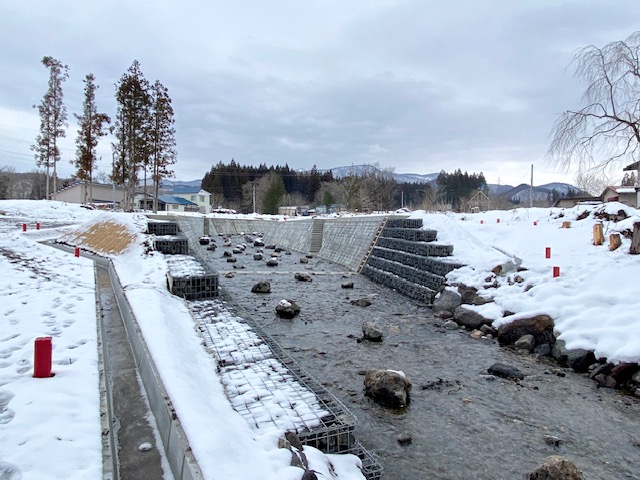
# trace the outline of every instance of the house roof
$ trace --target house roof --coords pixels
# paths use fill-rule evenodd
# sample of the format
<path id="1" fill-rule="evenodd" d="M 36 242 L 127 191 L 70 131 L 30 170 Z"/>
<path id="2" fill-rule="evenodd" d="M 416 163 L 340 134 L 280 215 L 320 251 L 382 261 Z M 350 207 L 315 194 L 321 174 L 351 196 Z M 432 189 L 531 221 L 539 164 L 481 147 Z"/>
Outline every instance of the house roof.
<path id="1" fill-rule="evenodd" d="M 208 194 L 210 193 L 203 190 L 199 187 L 179 186 L 175 186 L 171 192 L 171 194 L 197 194 L 201 192 L 203 192 L 203 194 Z"/>
<path id="2" fill-rule="evenodd" d="M 195 203 L 190 201 L 183 198 L 170 195 L 161 195 L 157 197 L 159 201 L 166 204 L 175 204 L 189 206 L 199 206 Z"/>
<path id="3" fill-rule="evenodd" d="M 623 168 L 623 171 L 640 170 L 640 161 L 637 161 Z"/>

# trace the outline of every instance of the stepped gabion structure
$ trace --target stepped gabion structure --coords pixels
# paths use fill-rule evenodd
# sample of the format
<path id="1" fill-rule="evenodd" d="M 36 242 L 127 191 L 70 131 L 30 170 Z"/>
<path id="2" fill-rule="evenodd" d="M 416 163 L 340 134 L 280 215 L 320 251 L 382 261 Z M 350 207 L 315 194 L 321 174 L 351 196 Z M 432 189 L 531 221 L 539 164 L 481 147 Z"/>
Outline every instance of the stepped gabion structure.
<path id="1" fill-rule="evenodd" d="M 351 453 L 359 456 L 362 460 L 364 473 L 368 480 L 377 480 L 381 478 L 382 468 L 375 458 L 354 437 L 355 417 L 348 409 L 298 364 L 244 311 L 233 312 L 218 300 L 201 300 L 188 303 L 205 347 L 216 358 L 218 372 L 232 406 L 255 429 L 277 428 L 284 432 L 295 431 L 303 444 L 312 446 L 326 453 Z"/>
<path id="2" fill-rule="evenodd" d="M 218 274 L 211 271 L 209 267 L 199 261 L 194 257 L 187 255 L 168 255 L 166 258 L 169 269 L 167 273 L 167 283 L 169 291 L 173 294 L 189 300 L 206 299 L 218 296 Z"/>
<path id="3" fill-rule="evenodd" d="M 162 236 L 157 236 L 153 241 L 154 249 L 162 253 L 167 255 L 182 254 L 187 255 L 189 252 L 188 238 L 183 235 L 164 235 Z"/>
<path id="4" fill-rule="evenodd" d="M 178 223 L 174 221 L 148 220 L 147 225 L 147 233 L 157 235 L 179 235 Z"/>
<path id="5" fill-rule="evenodd" d="M 453 253 L 453 246 L 435 243 L 438 233 L 434 230 L 422 229 L 422 219 L 390 218 L 386 223 L 381 233 L 371 251 L 361 272 L 377 283 L 390 287 L 411 298 L 430 304 L 436 294 L 444 283 L 446 274 L 464 265 L 445 259 Z"/>

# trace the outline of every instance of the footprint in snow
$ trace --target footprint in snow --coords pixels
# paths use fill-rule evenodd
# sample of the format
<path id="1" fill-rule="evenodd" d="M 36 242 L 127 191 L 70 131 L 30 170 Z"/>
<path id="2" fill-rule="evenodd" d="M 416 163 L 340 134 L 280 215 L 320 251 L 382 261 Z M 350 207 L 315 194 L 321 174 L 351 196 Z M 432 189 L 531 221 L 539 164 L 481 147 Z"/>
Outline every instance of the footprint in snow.
<path id="1" fill-rule="evenodd" d="M 15 415 L 13 411 L 7 407 L 9 403 L 13 398 L 14 394 L 8 391 L 0 391 L 0 424 L 5 424 L 9 423 L 13 419 Z M 0 479 L 5 479 L 2 475 L 2 471 L 0 468 Z"/>
<path id="2" fill-rule="evenodd" d="M 27 360 L 23 359 L 17 362 L 18 368 L 15 369 L 18 374 L 22 374 L 26 373 L 32 369 L 32 365 L 30 364 L 32 363 Z"/>
<path id="3" fill-rule="evenodd" d="M 21 335 L 18 333 L 7 336 L 1 339 L 0 338 L 0 342 L 5 342 L 13 339 Z"/>
<path id="4" fill-rule="evenodd" d="M 86 344 L 88 341 L 89 340 L 82 339 L 72 344 L 67 347 L 69 349 L 74 349 Z"/>

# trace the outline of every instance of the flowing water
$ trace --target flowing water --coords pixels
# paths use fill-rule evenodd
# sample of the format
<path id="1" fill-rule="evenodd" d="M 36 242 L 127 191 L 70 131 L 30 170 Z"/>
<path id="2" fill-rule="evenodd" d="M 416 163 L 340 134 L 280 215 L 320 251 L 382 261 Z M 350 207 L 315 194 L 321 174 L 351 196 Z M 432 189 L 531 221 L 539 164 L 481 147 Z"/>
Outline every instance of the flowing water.
<path id="1" fill-rule="evenodd" d="M 299 263 L 301 254 L 281 255 L 279 267 L 268 268 L 263 261 L 254 261 L 251 246 L 233 265 L 222 258 L 222 248 L 208 255 L 214 268 L 221 272 L 220 282 L 225 294 L 262 325 L 282 347 L 356 415 L 358 422 L 356 434 L 366 448 L 377 454 L 384 468 L 384 479 L 523 479 L 550 455 L 563 455 L 573 461 L 590 480 L 640 479 L 640 401 L 612 390 L 597 388 L 593 381 L 549 361 L 502 348 L 492 339 L 472 339 L 466 331 L 446 330 L 430 309 L 328 262 L 313 257 L 307 266 Z M 364 373 L 370 368 L 402 370 L 412 382 L 411 403 L 406 409 L 395 410 L 379 406 L 363 394 Z M 520 382 L 486 376 L 487 368 L 495 362 L 509 363 L 520 369 L 527 377 Z M 382 327 L 385 336 L 381 343 L 359 342 L 362 321 L 373 321 Z M 281 319 L 275 315 L 275 305 L 284 298 L 295 300 L 302 308 L 300 315 L 292 320 Z M 250 289 L 258 280 L 269 280 L 272 290 L 270 294 L 252 294 Z M 304 283 L 294 279 L 294 272 L 312 273 L 313 282 Z M 412 444 L 400 446 L 397 436 L 406 432 L 412 436 Z M 350 301 L 365 297 L 373 303 L 367 307 L 354 306 Z M 353 290 L 341 288 L 342 282 L 355 283 Z M 234 272 L 233 278 L 225 278 L 226 271 Z"/>

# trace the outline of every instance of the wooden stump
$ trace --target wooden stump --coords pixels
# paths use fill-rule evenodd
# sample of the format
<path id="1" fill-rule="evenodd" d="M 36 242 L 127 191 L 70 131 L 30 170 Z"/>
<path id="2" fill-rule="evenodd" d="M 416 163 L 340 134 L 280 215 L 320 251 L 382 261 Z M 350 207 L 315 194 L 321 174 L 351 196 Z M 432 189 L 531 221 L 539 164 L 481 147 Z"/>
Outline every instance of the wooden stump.
<path id="1" fill-rule="evenodd" d="M 595 223 L 593 229 L 593 245 L 603 245 L 604 242 L 603 227 L 602 223 Z"/>
<path id="2" fill-rule="evenodd" d="M 636 222 L 633 226 L 633 231 L 631 244 L 630 251 L 631 254 L 640 254 L 640 222 Z"/>
<path id="3" fill-rule="evenodd" d="M 611 234 L 609 237 L 610 240 L 609 245 L 609 250 L 611 251 L 615 250 L 621 246 L 621 239 L 620 234 L 616 233 L 615 234 Z"/>
<path id="4" fill-rule="evenodd" d="M 562 228 L 570 228 L 570 226 L 571 222 L 567 221 L 563 221 L 562 226 Z"/>

